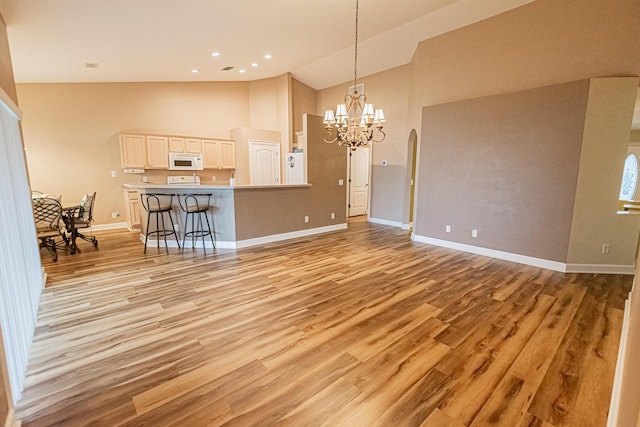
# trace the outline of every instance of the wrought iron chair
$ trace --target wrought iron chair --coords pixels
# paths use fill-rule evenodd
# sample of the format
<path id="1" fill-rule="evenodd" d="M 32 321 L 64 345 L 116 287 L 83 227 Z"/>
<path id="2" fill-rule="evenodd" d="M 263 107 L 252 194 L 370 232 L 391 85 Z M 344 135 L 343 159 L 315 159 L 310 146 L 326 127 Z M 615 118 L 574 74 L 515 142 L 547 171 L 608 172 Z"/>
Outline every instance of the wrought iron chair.
<path id="1" fill-rule="evenodd" d="M 58 258 L 56 250 L 57 246 L 55 238 L 61 236 L 62 228 L 61 220 L 62 214 L 62 207 L 58 199 L 42 197 L 32 200 L 32 204 L 36 229 L 37 237 L 40 241 L 39 247 L 47 249 L 53 257 L 53 261 L 56 262 Z"/>
<path id="2" fill-rule="evenodd" d="M 212 194 L 188 194 L 186 195 L 178 195 L 178 200 L 181 208 L 185 214 L 185 219 L 183 236 L 182 253 L 184 252 L 187 237 L 191 237 L 191 245 L 194 250 L 198 238 L 201 238 L 204 252 L 206 255 L 205 236 L 209 236 L 213 247 L 215 250 L 214 231 L 208 219 L 208 212 L 211 207 L 211 202 Z M 202 219 L 203 215 L 206 222 L 206 230 L 204 226 Z M 189 218 L 191 218 L 191 231 L 189 231 Z"/>
<path id="3" fill-rule="evenodd" d="M 179 250 L 180 244 L 171 212 L 173 203 L 174 194 L 154 193 L 145 193 L 140 195 L 143 208 L 147 211 L 147 220 L 145 237 L 144 254 L 146 254 L 148 240 L 149 234 L 156 237 L 157 250 L 160 246 L 160 237 L 164 237 L 164 244 L 167 255 L 169 254 L 167 240 L 167 236 L 174 235 Z M 165 214 L 168 215 L 171 225 L 171 230 L 165 225 Z M 152 230 L 152 224 L 155 225 L 155 230 Z M 153 217 L 155 221 L 152 222 Z"/>
<path id="4" fill-rule="evenodd" d="M 78 230 L 90 228 L 93 221 L 93 212 L 96 195 L 96 191 L 92 194 L 85 194 L 80 205 L 65 209 L 63 218 L 67 231 L 71 235 L 62 234 L 67 246 L 71 245 L 71 254 L 81 251 L 77 246 L 76 240 L 80 238 L 93 244 L 96 249 L 98 246 L 98 241 L 96 237 L 92 235 L 86 235 Z"/>

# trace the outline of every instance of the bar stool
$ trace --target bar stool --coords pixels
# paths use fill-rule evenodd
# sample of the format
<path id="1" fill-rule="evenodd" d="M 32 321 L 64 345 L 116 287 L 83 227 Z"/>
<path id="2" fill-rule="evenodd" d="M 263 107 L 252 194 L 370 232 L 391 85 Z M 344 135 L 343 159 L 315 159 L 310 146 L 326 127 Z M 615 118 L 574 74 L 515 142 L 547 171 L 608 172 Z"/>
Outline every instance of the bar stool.
<path id="1" fill-rule="evenodd" d="M 215 245 L 213 236 L 214 232 L 207 215 L 211 201 L 212 194 L 188 194 L 177 196 L 181 208 L 185 214 L 185 220 L 183 238 L 182 252 L 184 252 L 186 238 L 190 235 L 192 242 L 192 248 L 195 248 L 196 238 L 201 238 L 204 251 L 206 255 L 205 236 L 210 236 L 213 248 L 215 248 Z M 202 219 L 203 215 L 208 228 L 204 229 Z M 191 231 L 189 231 L 189 218 L 191 218 Z M 197 217 L 197 225 L 196 222 L 196 215 Z"/>
<path id="2" fill-rule="evenodd" d="M 169 254 L 167 243 L 167 236 L 174 235 L 179 250 L 180 246 L 171 212 L 174 194 L 150 193 L 141 194 L 141 201 L 144 208 L 148 213 L 147 220 L 147 227 L 145 235 L 145 241 L 144 252 L 146 255 L 147 243 L 149 235 L 155 235 L 159 251 L 159 239 L 161 235 L 164 239 L 166 253 Z M 166 229 L 164 215 L 165 213 L 168 214 L 171 225 L 171 229 Z M 153 213 L 155 217 L 156 230 L 151 230 L 151 217 Z"/>

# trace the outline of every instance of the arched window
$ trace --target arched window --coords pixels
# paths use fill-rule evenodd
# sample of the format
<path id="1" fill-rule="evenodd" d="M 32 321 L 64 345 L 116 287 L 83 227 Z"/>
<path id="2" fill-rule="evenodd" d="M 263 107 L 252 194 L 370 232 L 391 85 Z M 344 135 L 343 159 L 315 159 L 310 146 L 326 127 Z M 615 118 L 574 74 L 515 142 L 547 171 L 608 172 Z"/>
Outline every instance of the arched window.
<path id="1" fill-rule="evenodd" d="M 634 200 L 638 179 L 638 165 L 639 167 L 638 157 L 633 153 L 628 155 L 625 161 L 619 200 L 629 201 Z"/>

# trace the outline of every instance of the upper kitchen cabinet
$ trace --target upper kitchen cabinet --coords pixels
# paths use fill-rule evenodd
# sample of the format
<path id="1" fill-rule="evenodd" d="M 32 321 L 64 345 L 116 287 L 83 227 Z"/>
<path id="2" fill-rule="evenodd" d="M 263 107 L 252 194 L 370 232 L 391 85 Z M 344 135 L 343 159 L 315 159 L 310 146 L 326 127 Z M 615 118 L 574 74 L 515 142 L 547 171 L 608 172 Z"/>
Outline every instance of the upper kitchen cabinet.
<path id="1" fill-rule="evenodd" d="M 201 140 L 199 139 L 189 139 L 189 138 L 185 140 L 185 152 L 188 153 L 192 153 L 199 154 L 203 153 L 203 145 Z"/>
<path id="2" fill-rule="evenodd" d="M 163 136 L 154 136 L 130 134 L 120 134 L 121 159 L 123 168 L 140 169 L 168 169 L 168 138 Z"/>
<path id="3" fill-rule="evenodd" d="M 200 139 L 177 137 L 169 137 L 168 143 L 169 145 L 169 152 L 193 153 L 198 154 L 203 153 L 203 145 Z"/>
<path id="4" fill-rule="evenodd" d="M 236 166 L 235 161 L 235 141 L 209 140 L 202 140 L 202 146 L 204 161 L 204 168 L 209 169 L 235 169 Z"/>
<path id="5" fill-rule="evenodd" d="M 185 139 L 180 137 L 169 137 L 168 143 L 169 147 L 169 152 L 185 152 Z"/>
<path id="6" fill-rule="evenodd" d="M 168 161 L 168 150 L 169 146 L 167 137 L 161 136 L 146 136 L 147 158 L 147 164 L 145 169 L 168 169 L 169 166 Z"/>
<path id="7" fill-rule="evenodd" d="M 221 165 L 221 169 L 235 169 L 236 165 L 235 160 L 235 141 L 219 141 L 220 151 L 221 155 L 220 156 Z"/>
<path id="8" fill-rule="evenodd" d="M 120 134 L 121 159 L 123 168 L 145 168 L 147 156 L 146 153 L 146 143 L 144 135 L 138 135 Z"/>

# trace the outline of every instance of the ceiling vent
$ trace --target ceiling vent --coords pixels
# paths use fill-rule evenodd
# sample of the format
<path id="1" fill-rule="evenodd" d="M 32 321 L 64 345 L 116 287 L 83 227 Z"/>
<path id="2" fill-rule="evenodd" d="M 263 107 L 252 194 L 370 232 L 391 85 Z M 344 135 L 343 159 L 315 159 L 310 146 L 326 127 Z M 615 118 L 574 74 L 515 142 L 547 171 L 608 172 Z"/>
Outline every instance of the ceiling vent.
<path id="1" fill-rule="evenodd" d="M 229 71 L 233 69 L 235 67 L 231 66 L 227 66 L 227 67 L 222 68 L 222 71 Z"/>
<path id="2" fill-rule="evenodd" d="M 98 63 L 94 63 L 88 62 L 86 63 L 85 64 L 85 68 L 90 69 L 96 69 L 100 67 L 100 64 Z"/>

